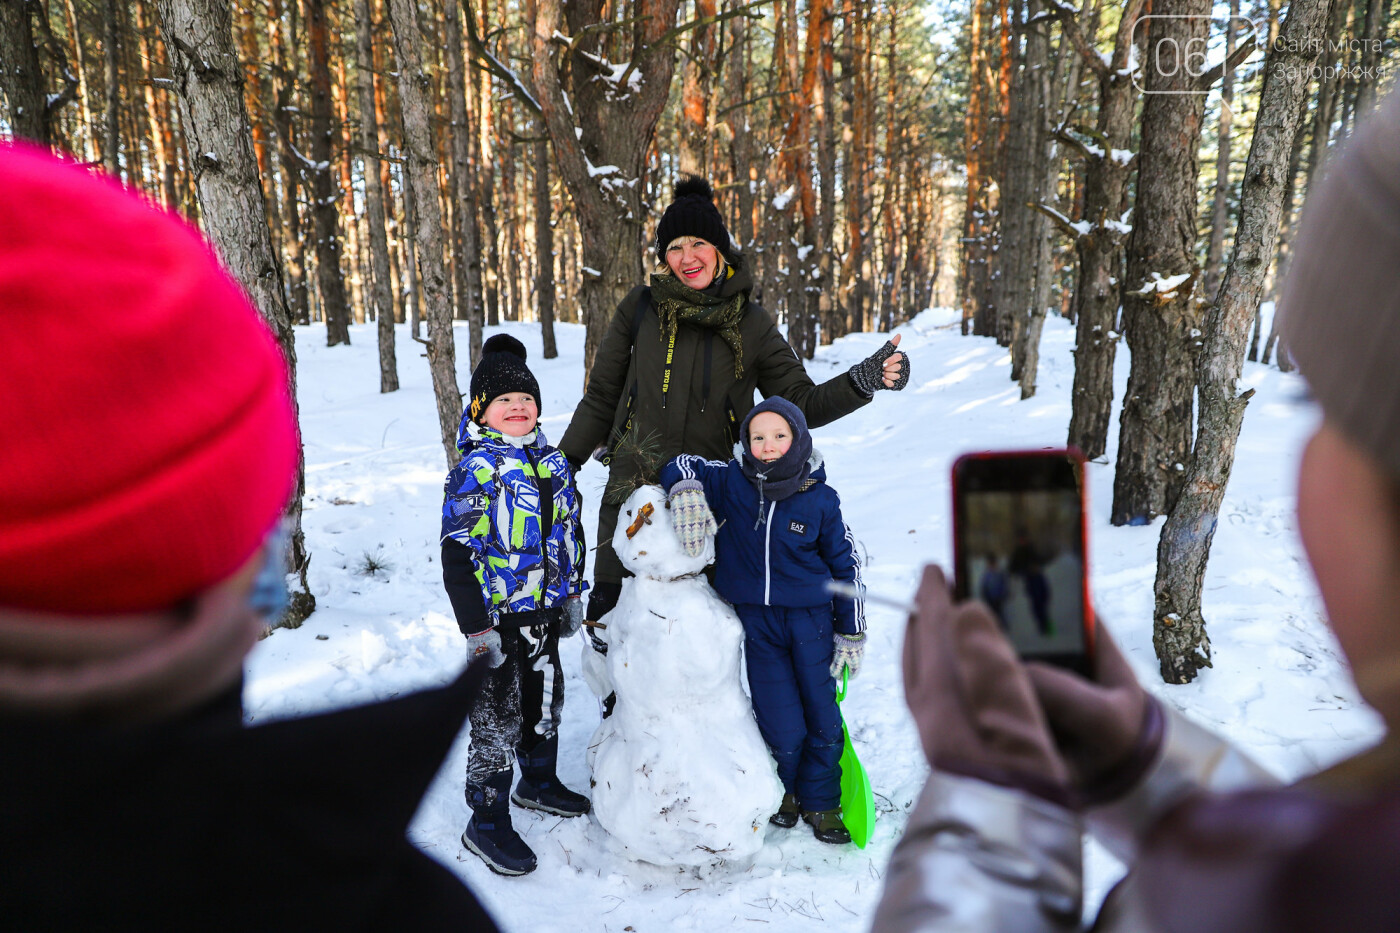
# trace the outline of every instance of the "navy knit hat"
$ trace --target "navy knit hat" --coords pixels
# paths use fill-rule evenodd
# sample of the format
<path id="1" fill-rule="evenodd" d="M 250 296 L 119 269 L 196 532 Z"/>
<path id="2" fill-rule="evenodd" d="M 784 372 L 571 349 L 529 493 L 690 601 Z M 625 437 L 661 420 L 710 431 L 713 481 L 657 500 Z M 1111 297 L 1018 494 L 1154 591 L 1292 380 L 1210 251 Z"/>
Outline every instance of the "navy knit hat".
<path id="1" fill-rule="evenodd" d="M 673 202 L 667 207 L 657 228 L 655 247 L 658 261 L 664 263 L 666 250 L 670 243 L 678 237 L 687 236 L 699 237 L 717 248 L 729 263 L 734 264 L 736 260 L 729 233 L 715 204 L 714 193 L 708 182 L 696 176 L 689 176 L 675 186 Z"/>
<path id="2" fill-rule="evenodd" d="M 470 415 L 472 421 L 478 423 L 490 402 L 502 395 L 514 392 L 529 393 L 535 400 L 538 408 L 543 408 L 538 382 L 526 365 L 527 350 L 518 339 L 505 334 L 496 334 L 483 344 L 481 360 L 472 374 L 470 385 Z"/>

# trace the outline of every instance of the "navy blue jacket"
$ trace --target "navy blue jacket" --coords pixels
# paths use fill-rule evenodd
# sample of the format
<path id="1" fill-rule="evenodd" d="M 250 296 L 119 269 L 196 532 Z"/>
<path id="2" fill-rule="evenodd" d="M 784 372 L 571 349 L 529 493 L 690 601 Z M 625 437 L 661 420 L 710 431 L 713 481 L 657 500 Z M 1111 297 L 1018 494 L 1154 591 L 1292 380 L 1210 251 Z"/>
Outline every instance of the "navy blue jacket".
<path id="1" fill-rule="evenodd" d="M 682 479 L 698 479 L 717 521 L 715 589 L 730 603 L 802 608 L 831 604 L 835 631 L 853 635 L 865 630 L 863 602 L 845 597 L 832 598 L 825 585 L 832 578 L 860 587 L 860 569 L 852 535 L 842 518 L 838 494 L 825 483 L 825 473 L 819 454 L 813 453 L 811 475 L 800 491 L 780 501 L 765 500 L 766 521 L 756 526 L 759 504 L 758 492 L 735 459 L 723 464 L 686 453 L 668 462 L 660 473 L 661 484 L 668 490 Z"/>

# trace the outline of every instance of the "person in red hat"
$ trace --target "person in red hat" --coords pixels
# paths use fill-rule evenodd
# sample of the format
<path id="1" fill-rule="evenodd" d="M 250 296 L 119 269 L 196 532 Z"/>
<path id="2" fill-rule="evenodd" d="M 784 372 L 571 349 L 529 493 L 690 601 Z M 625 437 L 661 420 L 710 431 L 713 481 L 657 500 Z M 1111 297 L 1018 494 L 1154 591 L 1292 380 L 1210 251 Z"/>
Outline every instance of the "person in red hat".
<path id="1" fill-rule="evenodd" d="M 293 488 L 299 446 L 285 363 L 271 332 L 195 230 L 117 184 L 37 149 L 6 145 L 0 150 L 0 401 L 0 827 L 0 914 L 7 929 L 494 930 L 494 924 L 460 881 L 409 844 L 403 831 L 465 717 L 466 702 L 485 665 L 475 665 L 454 685 L 385 704 L 249 729 L 242 727 L 242 660 L 286 601 L 280 522 Z"/>

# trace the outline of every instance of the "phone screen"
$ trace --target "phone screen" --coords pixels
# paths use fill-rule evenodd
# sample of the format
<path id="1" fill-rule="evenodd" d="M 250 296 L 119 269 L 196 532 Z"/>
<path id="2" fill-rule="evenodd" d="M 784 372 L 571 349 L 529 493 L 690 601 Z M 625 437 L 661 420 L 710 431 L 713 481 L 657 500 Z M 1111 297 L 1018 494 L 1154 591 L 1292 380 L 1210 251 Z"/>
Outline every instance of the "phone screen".
<path id="1" fill-rule="evenodd" d="M 956 589 L 959 598 L 979 598 L 992 609 L 1019 655 L 1085 671 L 1090 647 L 1086 617 L 1082 465 L 1075 453 L 1058 452 L 973 455 L 960 459 L 954 468 Z"/>

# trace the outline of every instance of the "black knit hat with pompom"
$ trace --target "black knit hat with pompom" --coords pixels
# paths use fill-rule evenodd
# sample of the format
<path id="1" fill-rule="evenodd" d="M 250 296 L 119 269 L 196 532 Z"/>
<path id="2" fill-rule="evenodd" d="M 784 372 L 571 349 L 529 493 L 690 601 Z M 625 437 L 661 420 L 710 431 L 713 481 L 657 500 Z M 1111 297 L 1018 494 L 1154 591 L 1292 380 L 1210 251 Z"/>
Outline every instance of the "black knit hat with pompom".
<path id="1" fill-rule="evenodd" d="M 729 234 L 716 206 L 714 192 L 708 182 L 696 176 L 689 176 L 676 184 L 673 202 L 667 207 L 657 228 L 655 247 L 658 261 L 664 263 L 667 246 L 675 239 L 684 236 L 699 237 L 716 247 L 731 264 L 735 262 L 735 255 Z"/>
<path id="2" fill-rule="evenodd" d="M 518 339 L 506 334 L 496 334 L 483 344 L 481 360 L 472 374 L 470 385 L 470 414 L 473 422 L 481 423 L 481 418 L 490 402 L 502 395 L 514 392 L 523 392 L 532 395 L 538 407 L 542 408 L 539 383 L 526 365 L 527 350 Z"/>

